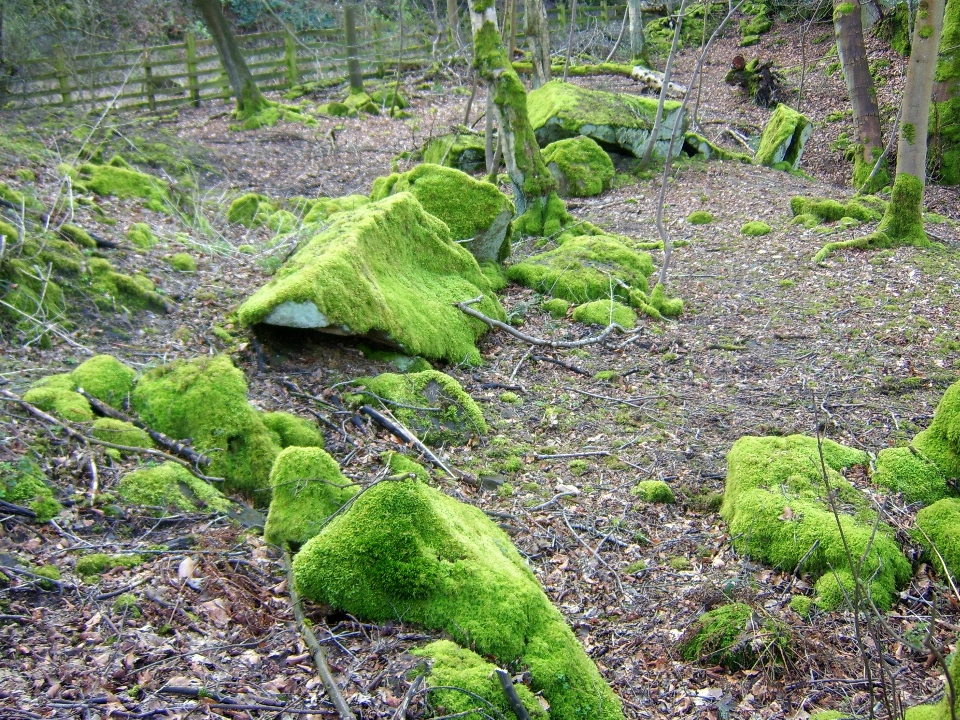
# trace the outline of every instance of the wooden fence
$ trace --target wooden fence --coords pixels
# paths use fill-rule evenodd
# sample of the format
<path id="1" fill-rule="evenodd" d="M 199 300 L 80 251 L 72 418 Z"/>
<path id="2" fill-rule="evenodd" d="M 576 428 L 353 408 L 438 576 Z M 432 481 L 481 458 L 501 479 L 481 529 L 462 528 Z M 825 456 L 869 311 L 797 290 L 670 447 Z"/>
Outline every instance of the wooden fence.
<path id="1" fill-rule="evenodd" d="M 197 105 L 204 100 L 227 98 L 232 95 L 212 41 L 187 34 L 183 43 L 73 55 L 56 48 L 51 57 L 24 61 L 6 88 L 6 102 L 17 106 L 40 105 L 101 105 L 111 101 L 118 107 L 155 109 L 188 103 Z M 239 35 L 237 39 L 252 75 L 262 91 L 282 90 L 310 81 L 337 80 L 346 76 L 345 32 L 341 29 L 305 30 L 294 35 L 285 31 Z M 440 61 L 467 60 L 469 50 L 455 48 L 444 31 L 427 34 L 421 29 L 406 34 L 401 58 L 399 36 L 394 23 L 374 22 L 358 29 L 358 56 L 365 75 L 383 75 L 395 68 L 398 61 L 404 66 Z M 611 22 L 622 17 L 626 6 L 602 4 L 578 8 L 579 25 Z M 561 4 L 550 11 L 550 22 L 559 30 L 567 24 L 567 9 Z M 522 40 L 518 27 L 518 45 Z"/>

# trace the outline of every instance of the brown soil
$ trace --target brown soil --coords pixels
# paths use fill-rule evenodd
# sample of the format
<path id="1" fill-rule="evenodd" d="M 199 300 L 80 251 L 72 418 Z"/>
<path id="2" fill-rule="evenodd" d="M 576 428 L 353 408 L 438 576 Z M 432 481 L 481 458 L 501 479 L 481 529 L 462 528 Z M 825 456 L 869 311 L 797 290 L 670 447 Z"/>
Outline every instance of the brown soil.
<path id="1" fill-rule="evenodd" d="M 799 718 L 825 707 L 865 716 L 882 697 L 865 675 L 864 657 L 876 679 L 879 659 L 895 680 L 894 694 L 906 707 L 935 697 L 944 684 L 938 667 L 897 637 L 921 637 L 935 612 L 934 639 L 949 650 L 960 620 L 942 585 L 922 564 L 877 636 L 859 638 L 850 613 L 819 614 L 806 621 L 787 607 L 792 593 L 812 593 L 809 579 L 771 570 L 734 553 L 714 500 L 724 487 L 725 452 L 743 434 L 822 433 L 841 442 L 876 452 L 923 429 L 960 364 L 960 236 L 955 223 L 931 225 L 945 247 L 836 255 L 821 267 L 809 262 L 819 245 L 871 229 L 861 228 L 827 236 L 790 225 L 789 198 L 795 194 L 848 197 L 844 156 L 833 145 L 850 121 L 826 122 L 829 113 L 846 109 L 841 75 L 825 75 L 829 42 L 808 46 L 802 110 L 817 124 L 801 166 L 811 179 L 739 163 L 684 166 L 670 181 L 664 215 L 675 249 L 669 290 L 686 301 L 680 320 L 645 324 L 641 334 L 578 350 L 538 354 L 502 331 L 482 340 L 482 368 L 446 367 L 481 404 L 496 436 L 524 447 L 522 471 L 508 472 L 494 443 L 442 450 L 443 458 L 459 469 L 505 482 L 498 491 L 434 478 L 445 491 L 486 511 L 507 530 L 623 702 L 627 717 Z M 216 516 L 177 515 L 159 519 L 128 507 L 119 517 L 83 499 L 91 480 L 89 453 L 6 403 L 0 415 L 0 462 L 42 446 L 44 466 L 71 505 L 52 523 L 41 527 L 0 515 L 0 555 L 59 567 L 63 579 L 52 591 L 13 571 L 0 593 L 2 612 L 22 619 L 0 623 L 0 717 L 291 717 L 266 705 L 334 717 L 291 614 L 282 562 L 260 538 Z M 252 132 L 231 132 L 225 106 L 183 110 L 167 128 L 209 150 L 218 174 L 199 191 L 216 232 L 175 239 L 185 222 L 145 212 L 135 203 L 103 201 L 116 226 L 80 215 L 86 225 L 118 240 L 130 221 L 147 219 L 166 242 L 151 253 L 109 251 L 115 265 L 145 268 L 177 305 L 168 315 L 90 316 L 70 338 L 48 350 L 19 346 L 5 334 L 1 378 L 15 391 L 94 352 L 112 353 L 141 370 L 169 360 L 228 350 L 213 332 L 243 298 L 265 281 L 262 263 L 285 249 L 269 247 L 271 232 L 226 225 L 222 200 L 228 191 L 250 189 L 279 197 L 365 193 L 396 156 L 462 120 L 466 98 L 451 77 L 413 95 L 413 121 L 330 119 L 313 129 L 287 124 Z M 368 483 L 380 469 L 379 453 L 398 446 L 391 436 L 290 392 L 284 380 L 317 397 L 342 381 L 387 370 L 346 340 L 268 332 L 229 347 L 259 408 L 321 413 L 340 430 L 326 433 L 328 449 L 352 478 Z M 407 690 L 403 652 L 436 636 L 402 623 L 376 625 L 307 608 L 346 698 L 360 718 L 390 718 Z M 676 641 L 699 613 L 728 597 L 741 600 L 790 627 L 794 653 L 737 673 L 683 662 Z M 699 116 L 704 133 L 733 149 L 742 149 L 722 131 L 727 125 L 747 133 L 770 116 L 722 81 L 731 58 L 742 50 L 722 39 L 705 68 Z M 575 215 L 637 239 L 653 240 L 657 179 L 568 204 Z M 556 338 L 584 338 L 596 330 L 548 316 L 528 289 L 510 286 L 502 302 L 527 334 Z M 801 62 L 799 26 L 780 26 L 749 53 L 776 60 L 795 91 Z M 78 555 L 91 551 L 144 553 L 146 563 L 87 584 L 72 569 Z M 915 508 L 882 493 L 861 473 L 852 479 L 875 498 L 889 522 L 908 528 Z M 642 479 L 664 479 L 679 497 L 676 505 L 644 505 L 629 492 Z M 927 208 L 960 222 L 958 189 L 930 187 Z M 879 98 L 887 115 L 899 95 L 902 59 L 892 58 Z M 126 468 L 93 451 L 101 489 L 111 491 Z M 199 254 L 200 270 L 191 276 L 171 271 L 163 257 L 178 250 Z M 766 237 L 744 238 L 740 225 L 760 218 L 774 229 Z M 116 593 L 133 592 L 140 614 L 112 607 Z M 591 78 L 591 86 L 636 91 L 628 79 Z M 165 687 L 204 687 L 210 695 L 197 699 L 159 691 Z M 710 225 L 689 226 L 684 217 L 700 208 L 715 215 Z M 492 383 L 516 387 L 522 404 L 505 403 Z M 689 52 L 679 62 L 679 78 L 688 77 L 694 60 Z M 421 717 L 424 702 L 418 694 L 408 716 Z M 471 123 L 485 107 L 482 91 L 474 103 Z M 620 373 L 613 381 L 592 379 L 601 370 Z M 259 248 L 254 256 L 233 250 L 247 242 Z M 577 494 L 547 502 L 572 486 Z"/>

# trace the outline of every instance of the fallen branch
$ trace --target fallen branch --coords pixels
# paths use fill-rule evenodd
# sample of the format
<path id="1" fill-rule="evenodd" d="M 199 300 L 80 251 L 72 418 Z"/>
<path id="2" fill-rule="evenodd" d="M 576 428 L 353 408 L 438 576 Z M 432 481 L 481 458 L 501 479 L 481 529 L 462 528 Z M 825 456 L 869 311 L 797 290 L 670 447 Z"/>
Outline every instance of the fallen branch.
<path id="1" fill-rule="evenodd" d="M 509 325 L 498 320 L 489 317 L 469 306 L 481 301 L 483 297 L 479 296 L 476 298 L 452 304 L 466 314 L 480 320 L 491 327 L 500 329 L 529 344 L 554 348 L 576 348 L 601 342 L 615 331 L 624 332 L 624 328 L 616 323 L 611 323 L 597 336 L 576 341 L 552 341 L 534 337 L 521 332 Z"/>
<path id="2" fill-rule="evenodd" d="M 592 374 L 568 362 L 546 356 L 536 355 L 531 355 L 531 358 L 537 361 L 542 362 L 551 363 L 559 366 L 581 375 L 589 377 Z"/>
<path id="3" fill-rule="evenodd" d="M 659 91 L 663 84 L 663 73 L 640 66 L 605 62 L 600 64 L 590 65 L 572 65 L 567 68 L 567 75 L 572 76 L 587 76 L 610 75 L 626 77 L 634 80 L 652 89 Z M 671 97 L 685 97 L 687 90 L 685 86 L 668 81 L 667 90 L 667 95 Z M 532 63 L 524 61 L 511 63 L 515 71 L 519 74 L 532 74 Z M 564 71 L 564 64 L 551 65 L 552 73 L 558 75 Z"/>
<path id="4" fill-rule="evenodd" d="M 494 671 L 506 696 L 508 704 L 518 720 L 530 720 L 530 717 L 517 692 L 509 673 L 501 668 L 498 668 Z"/>
<path id="5" fill-rule="evenodd" d="M 393 716 L 393 720 L 406 720 L 408 709 L 414 697 L 417 693 L 424 679 L 425 675 L 419 673 L 410 686 L 403 700 Z"/>
<path id="6" fill-rule="evenodd" d="M 283 557 L 291 603 L 297 627 L 305 643 L 310 650 L 322 682 L 329 698 L 336 708 L 341 720 L 356 720 L 355 716 L 347 704 L 331 673 L 327 663 L 325 651 L 318 641 L 310 626 L 306 622 L 303 611 L 301 599 L 296 589 L 289 549 L 285 547 Z"/>
<path id="7" fill-rule="evenodd" d="M 456 480 L 461 479 L 409 430 L 399 423 L 393 422 L 381 413 L 368 405 L 363 405 L 359 411 L 367 415 L 403 442 L 412 444 L 419 450 L 436 466 L 442 469 L 452 478 Z"/>
<path id="8" fill-rule="evenodd" d="M 567 453 L 551 454 L 538 454 L 534 456 L 537 461 L 552 459 L 565 459 L 589 457 L 598 457 L 609 456 L 611 453 L 607 451 L 586 451 L 582 452 Z"/>
<path id="9" fill-rule="evenodd" d="M 36 514 L 32 509 L 14 504 L 1 500 L 0 501 L 0 508 L 3 512 L 26 517 L 32 519 L 36 519 Z"/>

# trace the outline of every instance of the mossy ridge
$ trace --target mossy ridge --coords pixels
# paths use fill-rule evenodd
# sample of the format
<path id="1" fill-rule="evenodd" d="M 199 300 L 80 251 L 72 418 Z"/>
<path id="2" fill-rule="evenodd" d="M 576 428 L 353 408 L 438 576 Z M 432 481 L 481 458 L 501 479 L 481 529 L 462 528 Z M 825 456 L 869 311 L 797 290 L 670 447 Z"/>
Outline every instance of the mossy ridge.
<path id="1" fill-rule="evenodd" d="M 337 198 L 319 198 L 313 201 L 309 210 L 303 218 L 304 224 L 319 223 L 324 222 L 336 213 L 354 210 L 370 203 L 370 198 L 364 195 L 352 194 Z"/>
<path id="2" fill-rule="evenodd" d="M 870 222 L 880 220 L 888 202 L 874 196 L 866 196 L 843 203 L 831 198 L 809 198 L 801 196 L 793 196 L 790 201 L 791 212 L 796 217 L 811 215 L 821 222 L 836 222 L 845 217 L 853 218 L 862 222 Z"/>
<path id="3" fill-rule="evenodd" d="M 802 569 L 816 577 L 835 571 L 849 572 L 849 560 L 837 527 L 839 520 L 854 560 L 863 557 L 862 577 L 870 581 L 870 590 L 878 607 L 889 607 L 897 590 L 910 578 L 910 566 L 894 540 L 894 530 L 884 523 L 877 523 L 876 514 L 868 500 L 838 472 L 850 466 L 870 462 L 867 454 L 824 439 L 821 444 L 823 461 L 839 509 L 836 517 L 828 504 L 817 439 L 800 435 L 785 437 L 742 437 L 736 441 L 727 456 L 727 478 L 721 515 L 728 523 L 737 550 L 784 570 L 793 571 L 803 559 Z"/>
<path id="4" fill-rule="evenodd" d="M 347 399 L 354 405 L 368 404 L 379 406 L 383 403 L 401 422 L 415 432 L 424 443 L 432 445 L 451 444 L 463 445 L 472 437 L 485 435 L 490 430 L 478 405 L 454 378 L 438 370 L 427 370 L 421 372 L 404 374 L 384 373 L 373 378 L 360 378 L 353 383 L 362 387 L 355 396 Z"/>
<path id="5" fill-rule="evenodd" d="M 15 465 L 9 462 L 0 462 L 0 499 L 13 504 L 28 507 L 36 514 L 35 523 L 45 523 L 60 513 L 61 507 L 55 496 L 53 488 L 48 484 L 47 479 L 40 466 L 28 457 L 21 457 Z"/>
<path id="6" fill-rule="evenodd" d="M 151 370 L 139 380 L 132 395 L 132 404 L 148 426 L 176 439 L 192 438 L 194 448 L 209 458 L 208 474 L 225 477 L 224 490 L 241 492 L 262 506 L 269 502 L 269 493 L 261 492 L 267 488 L 270 469 L 280 449 L 275 436 L 263 423 L 260 416 L 247 400 L 247 386 L 242 372 L 233 366 L 228 355 L 219 355 L 172 363 Z"/>
<path id="7" fill-rule="evenodd" d="M 173 206 L 169 191 L 170 185 L 166 180 L 136 170 L 119 155 L 115 155 L 108 164 L 83 163 L 75 172 L 74 186 L 79 190 L 103 196 L 113 196 L 123 199 L 138 199 L 145 200 L 144 207 L 162 213 L 169 213 Z"/>
<path id="8" fill-rule="evenodd" d="M 690 662 L 698 662 L 709 665 L 720 665 L 731 670 L 750 669 L 762 661 L 764 654 L 773 653 L 775 660 L 780 660 L 789 649 L 789 636 L 786 627 L 771 618 L 763 618 L 756 614 L 750 606 L 743 603 L 730 603 L 704 613 L 685 631 L 679 642 L 681 657 Z"/>
<path id="9" fill-rule="evenodd" d="M 457 362 L 481 362 L 474 341 L 487 331 L 487 325 L 460 312 L 452 304 L 483 295 L 477 308 L 489 317 L 505 320 L 504 312 L 472 255 L 452 241 L 447 225 L 426 212 L 413 195 L 403 192 L 349 212 L 339 213 L 324 230 L 315 236 L 278 271 L 272 280 L 241 305 L 237 315 L 245 327 L 264 322 L 305 327 L 333 327 L 337 332 L 373 336 L 399 346 L 408 354 Z M 306 310 L 311 317 L 284 317 L 285 309 Z"/>
<path id="10" fill-rule="evenodd" d="M 501 262 L 510 254 L 511 223 L 516 209 L 510 199 L 491 183 L 477 180 L 457 169 L 424 163 L 404 173 L 379 178 L 374 182 L 370 197 L 374 202 L 401 192 L 409 192 L 418 200 L 425 211 L 438 218 L 446 224 L 454 241 L 470 241 L 462 243 L 478 261 L 491 260 Z"/>
<path id="11" fill-rule="evenodd" d="M 281 120 L 288 122 L 302 124 L 306 127 L 318 127 L 319 123 L 316 118 L 302 108 L 294 105 L 265 101 L 250 111 L 240 111 L 233 113 L 240 122 L 231 124 L 230 129 L 234 131 L 248 131 L 276 125 Z"/>
<path id="12" fill-rule="evenodd" d="M 161 513 L 211 511 L 223 513 L 229 513 L 234 510 L 234 504 L 215 487 L 195 476 L 182 466 L 172 462 L 167 462 L 160 465 L 142 467 L 123 476 L 120 481 L 117 491 L 120 498 L 129 504 L 160 509 Z"/>
<path id="13" fill-rule="evenodd" d="M 760 144 L 755 157 L 755 163 L 773 167 L 779 162 L 789 162 L 793 170 L 797 168 L 801 159 L 806 141 L 813 130 L 813 125 L 804 115 L 790 108 L 785 103 L 779 103 L 765 126 L 761 136 Z"/>
<path id="14" fill-rule="evenodd" d="M 168 301 L 156 291 L 154 284 L 146 275 L 138 273 L 131 276 L 117 272 L 108 260 L 93 257 L 88 264 L 89 274 L 84 278 L 94 295 L 94 301 L 101 309 L 117 311 L 124 310 L 139 310 L 150 308 L 162 311 L 168 309 Z"/>
<path id="15" fill-rule="evenodd" d="M 572 313 L 572 319 L 583 324 L 606 327 L 612 323 L 619 325 L 625 329 L 632 329 L 636 324 L 636 314 L 632 308 L 619 302 L 607 300 L 596 300 L 577 306 Z"/>
<path id="16" fill-rule="evenodd" d="M 324 438 L 316 424 L 312 421 L 284 411 L 260 413 L 260 419 L 267 428 L 277 436 L 278 445 L 282 448 L 294 446 L 323 448 L 325 444 Z"/>
<path id="17" fill-rule="evenodd" d="M 420 482 L 407 480 L 380 483 L 367 490 L 344 512 L 304 545 L 293 561 L 297 587 L 305 597 L 373 621 L 402 620 L 445 631 L 480 654 L 493 656 L 505 664 L 517 660 L 530 669 L 532 691 L 541 691 L 551 706 L 551 717 L 561 720 L 590 717 L 600 720 L 618 720 L 623 717 L 619 701 L 607 685 L 504 532 L 499 529 L 478 509 L 454 500 Z"/>
<path id="18" fill-rule="evenodd" d="M 440 165 L 458 169 L 464 172 L 471 173 L 485 170 L 486 164 L 484 135 L 471 132 L 463 131 L 439 136 L 431 139 L 424 145 L 417 155 L 424 163 Z"/>
<path id="19" fill-rule="evenodd" d="M 412 649 L 411 654 L 431 659 L 427 680 L 427 684 L 431 705 L 448 713 L 467 712 L 477 707 L 477 699 L 455 690 L 445 690 L 429 691 L 431 687 L 462 688 L 482 698 L 505 717 L 512 717 L 512 711 L 494 671 L 498 668 L 469 649 L 462 648 L 450 640 L 438 640 L 422 648 Z M 531 719 L 547 720 L 549 715 L 540 705 L 537 699 L 525 685 L 517 684 L 515 688 Z M 465 715 L 465 720 L 480 720 L 488 715 L 484 712 Z"/>
<path id="20" fill-rule="evenodd" d="M 546 146 L 542 152 L 544 162 L 557 179 L 560 197 L 589 197 L 599 195 L 610 188 L 615 172 L 614 166 L 608 154 L 591 138 L 583 136 L 556 141 Z"/>

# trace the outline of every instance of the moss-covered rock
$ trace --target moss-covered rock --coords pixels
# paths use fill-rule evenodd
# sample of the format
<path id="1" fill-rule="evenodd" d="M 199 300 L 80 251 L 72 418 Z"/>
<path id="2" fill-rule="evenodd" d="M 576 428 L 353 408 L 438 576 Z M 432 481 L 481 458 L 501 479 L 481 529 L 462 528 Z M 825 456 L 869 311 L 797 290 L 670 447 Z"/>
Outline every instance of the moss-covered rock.
<path id="1" fill-rule="evenodd" d="M 433 138 L 426 143 L 420 152 L 423 162 L 455 168 L 468 173 L 478 172 L 486 169 L 485 141 L 483 136 L 469 132 L 454 133 Z"/>
<path id="2" fill-rule="evenodd" d="M 463 245 L 479 261 L 502 261 L 510 254 L 510 228 L 515 209 L 510 199 L 491 183 L 476 180 L 460 170 L 424 163 L 402 174 L 396 174 L 376 179 L 371 192 L 371 200 L 376 201 L 401 192 L 409 192 L 419 201 L 425 211 L 440 219 L 448 226 L 453 240 Z"/>
<path id="3" fill-rule="evenodd" d="M 535 577 L 506 534 L 476 508 L 463 504 L 416 480 L 378 483 L 357 497 L 353 504 L 307 543 L 293 560 L 296 584 L 303 596 L 372 621 L 400 620 L 446 631 L 453 639 L 505 664 L 517 661 L 530 670 L 531 690 L 542 693 L 551 707 L 551 718 L 566 720 L 589 717 L 598 720 L 619 720 L 622 716 L 621 705 L 558 612 L 543 593 Z"/>
<path id="4" fill-rule="evenodd" d="M 78 189 L 95 193 L 102 196 L 114 196 L 122 199 L 135 198 L 145 200 L 145 207 L 158 212 L 168 212 L 173 205 L 169 194 L 169 183 L 152 175 L 137 171 L 116 155 L 106 166 L 87 162 L 78 169 L 74 185 Z"/>
<path id="5" fill-rule="evenodd" d="M 242 373 L 233 366 L 228 355 L 199 357 L 191 361 L 180 361 L 151 370 L 140 379 L 132 395 L 132 403 L 142 419 L 149 427 L 177 439 L 192 438 L 193 448 L 210 458 L 207 473 L 225 478 L 224 490 L 241 492 L 263 506 L 269 502 L 269 494 L 260 491 L 267 489 L 270 469 L 280 449 L 273 434 L 265 426 L 258 413 L 247 401 L 247 386 Z"/>
<path id="6" fill-rule="evenodd" d="M 960 499 L 953 497 L 940 500 L 921 510 L 917 515 L 915 523 L 914 537 L 925 549 L 925 557 L 943 577 L 947 571 L 953 577 L 960 577 Z"/>
<path id="7" fill-rule="evenodd" d="M 128 367 L 111 355 L 98 355 L 89 359 L 70 372 L 70 378 L 77 388 L 82 388 L 85 392 L 101 401 L 118 409 L 122 408 L 133 388 L 133 383 L 136 373 L 132 368 Z"/>
<path id="8" fill-rule="evenodd" d="M 498 668 L 470 650 L 459 646 L 450 640 L 440 640 L 410 652 L 430 659 L 430 668 L 427 678 L 427 686 L 431 705 L 446 714 L 468 712 L 478 706 L 477 699 L 457 690 L 439 688 L 461 688 L 485 700 L 489 707 L 496 708 L 503 717 L 512 717 L 513 713 L 494 671 Z M 529 688 L 521 684 L 515 684 L 516 691 L 531 719 L 545 720 L 549 717 Z M 479 717 L 483 715 L 466 715 L 467 718 Z M 430 691 L 431 686 L 439 689 Z"/>
<path id="9" fill-rule="evenodd" d="M 202 511 L 228 513 L 234 509 L 234 503 L 227 498 L 216 488 L 191 474 L 187 469 L 177 463 L 167 462 L 160 465 L 143 467 L 123 476 L 118 486 L 118 495 L 124 501 L 133 505 L 144 506 L 158 509 L 162 512 L 198 512 Z"/>
<path id="10" fill-rule="evenodd" d="M 741 234 L 750 237 L 762 236 L 768 234 L 771 230 L 770 226 L 766 223 L 761 221 L 750 221 L 741 226 Z"/>
<path id="11" fill-rule="evenodd" d="M 197 262 L 192 256 L 186 253 L 176 253 L 168 258 L 168 263 L 175 271 L 189 273 L 196 272 L 197 268 Z"/>
<path id="12" fill-rule="evenodd" d="M 767 662 L 781 660 L 789 650 L 789 637 L 786 627 L 769 617 L 763 617 L 753 611 L 751 607 L 743 603 L 731 603 L 714 609 L 703 614 L 685 632 L 679 642 L 680 653 L 685 660 L 710 665 L 720 665 L 732 670 L 750 669 L 768 657 Z"/>
<path id="13" fill-rule="evenodd" d="M 323 436 L 315 423 L 311 421 L 293 414 L 281 411 L 262 413 L 259 417 L 266 427 L 277 435 L 280 447 L 285 448 L 292 446 L 324 448 L 325 444 Z"/>
<path id="14" fill-rule="evenodd" d="M 336 213 L 354 210 L 370 203 L 370 198 L 363 195 L 354 194 L 336 198 L 319 198 L 312 202 L 312 206 L 302 220 L 306 224 L 324 222 Z"/>
<path id="15" fill-rule="evenodd" d="M 229 206 L 226 215 L 228 222 L 251 228 L 266 224 L 269 218 L 276 210 L 277 206 L 269 197 L 256 193 L 246 193 L 234 199 Z"/>
<path id="16" fill-rule="evenodd" d="M 74 570 L 80 575 L 85 576 L 99 575 L 116 567 L 133 568 L 143 563 L 143 558 L 139 555 L 110 555 L 103 553 L 91 553 L 81 557 L 76 561 Z"/>
<path id="17" fill-rule="evenodd" d="M 300 546 L 319 532 L 325 520 L 359 491 L 358 486 L 343 476 L 336 461 L 322 449 L 314 447 L 288 447 L 277 456 L 270 475 L 272 498 L 263 536 L 267 541 L 282 546 L 287 542 Z"/>
<path id="18" fill-rule="evenodd" d="M 822 222 L 836 222 L 845 217 L 852 218 L 862 222 L 867 222 L 880 220 L 886 204 L 883 200 L 879 199 L 879 208 L 871 203 L 867 204 L 858 200 L 853 200 L 843 203 L 833 199 L 825 198 L 808 198 L 800 196 L 794 196 L 790 202 L 791 211 L 796 218 L 809 215 Z"/>
<path id="19" fill-rule="evenodd" d="M 485 435 L 489 428 L 478 405 L 453 377 L 437 370 L 429 370 L 421 372 L 405 374 L 385 373 L 373 378 L 361 378 L 354 382 L 363 388 L 351 400 L 355 405 L 368 404 L 377 407 L 382 404 L 401 422 L 413 431 L 423 443 L 434 445 L 449 444 L 463 445 L 472 437 Z"/>
<path id="20" fill-rule="evenodd" d="M 136 222 L 132 224 L 128 229 L 126 235 L 126 239 L 135 246 L 144 249 L 148 249 L 160 242 L 147 223 Z"/>
<path id="21" fill-rule="evenodd" d="M 572 313 L 573 320 L 589 325 L 596 325 L 604 327 L 614 323 L 626 329 L 632 329 L 636 324 L 636 314 L 632 308 L 616 301 L 604 300 L 597 300 L 577 306 Z"/>
<path id="22" fill-rule="evenodd" d="M 542 150 L 543 160 L 557 181 L 559 194 L 563 197 L 586 197 L 599 195 L 610 187 L 615 171 L 613 164 L 609 156 L 594 140 L 584 136 L 580 136 L 550 143 Z"/>
<path id="23" fill-rule="evenodd" d="M 52 487 L 48 484 L 45 474 L 35 462 L 26 457 L 21 457 L 16 464 L 4 462 L 0 464 L 0 499 L 10 503 L 31 509 L 36 515 L 35 522 L 46 523 L 60 512 L 61 506 L 56 498 Z"/>
<path id="24" fill-rule="evenodd" d="M 893 528 L 878 520 L 870 502 L 839 473 L 846 467 L 870 462 L 866 453 L 826 440 L 822 440 L 822 464 L 817 439 L 799 435 L 785 437 L 743 437 L 736 441 L 727 456 L 727 477 L 721 516 L 728 522 L 735 549 L 784 570 L 793 572 L 803 559 L 801 570 L 816 577 L 837 577 L 852 579 L 851 561 L 846 554 L 848 546 L 854 563 L 863 560 L 862 575 L 878 608 L 888 608 L 896 597 L 896 590 L 910 578 L 910 566 L 895 541 Z M 827 501 L 828 494 L 823 471 L 835 496 L 836 516 Z M 842 525 L 846 546 L 838 528 L 838 521 Z"/>
<path id="25" fill-rule="evenodd" d="M 527 99 L 529 118 L 538 143 L 542 146 L 561 140 L 581 135 L 589 137 L 604 147 L 615 148 L 641 158 L 649 141 L 657 106 L 656 99 L 589 89 L 554 80 L 529 93 Z M 674 126 L 681 125 L 677 136 L 682 137 L 686 129 L 686 118 L 680 113 L 681 103 L 666 100 L 661 128 L 655 140 L 654 157 L 665 158 Z M 677 143 L 674 151 L 679 152 L 682 143 Z"/>
<path id="26" fill-rule="evenodd" d="M 779 103 L 764 128 L 755 158 L 756 163 L 772 167 L 781 162 L 789 162 L 793 170 L 797 168 L 802 157 L 805 144 L 813 130 L 813 125 L 804 115 L 790 108 L 785 103 Z"/>
<path id="27" fill-rule="evenodd" d="M 699 210 L 700 211 L 695 211 L 689 214 L 686 219 L 688 223 L 695 225 L 703 225 L 711 223 L 713 221 L 713 217 L 711 213 L 707 211 Z"/>
<path id="28" fill-rule="evenodd" d="M 107 417 L 96 419 L 92 429 L 92 434 L 95 438 L 119 445 L 141 448 L 153 448 L 154 444 L 149 435 L 144 431 L 131 423 Z"/>
<path id="29" fill-rule="evenodd" d="M 565 318 L 571 306 L 570 302 L 562 298 L 552 298 L 543 302 L 542 307 L 552 318 L 557 319 Z"/>
<path id="30" fill-rule="evenodd" d="M 645 480 L 637 483 L 631 491 L 631 494 L 639 498 L 645 502 L 671 504 L 676 502 L 675 496 L 672 490 L 667 483 L 657 480 Z"/>
<path id="31" fill-rule="evenodd" d="M 117 272 L 108 260 L 101 258 L 93 258 L 88 263 L 89 275 L 87 279 L 89 283 L 89 289 L 94 295 L 94 300 L 100 308 L 108 310 L 141 310 L 149 307 L 159 310 L 165 310 L 168 304 L 165 298 L 158 294 L 152 281 L 143 274 L 137 273 L 132 276 Z"/>
<path id="32" fill-rule="evenodd" d="M 465 315 L 452 304 L 483 295 L 477 308 L 487 316 L 505 320 L 505 314 L 472 255 L 453 241 L 446 224 L 426 212 L 410 193 L 401 193 L 350 212 L 338 214 L 327 227 L 290 258 L 269 283 L 242 304 L 238 311 L 240 321 L 247 326 L 259 323 L 326 330 L 334 333 L 368 336 L 400 347 L 408 354 L 460 362 L 479 362 L 480 356 L 473 342 L 487 330 L 486 324 Z"/>
<path id="33" fill-rule="evenodd" d="M 78 422 L 93 421 L 94 415 L 89 403 L 84 397 L 75 391 L 76 386 L 70 379 L 69 374 L 48 377 L 36 383 L 23 396 L 24 400 L 34 405 L 41 410 L 57 415 L 67 420 Z"/>

